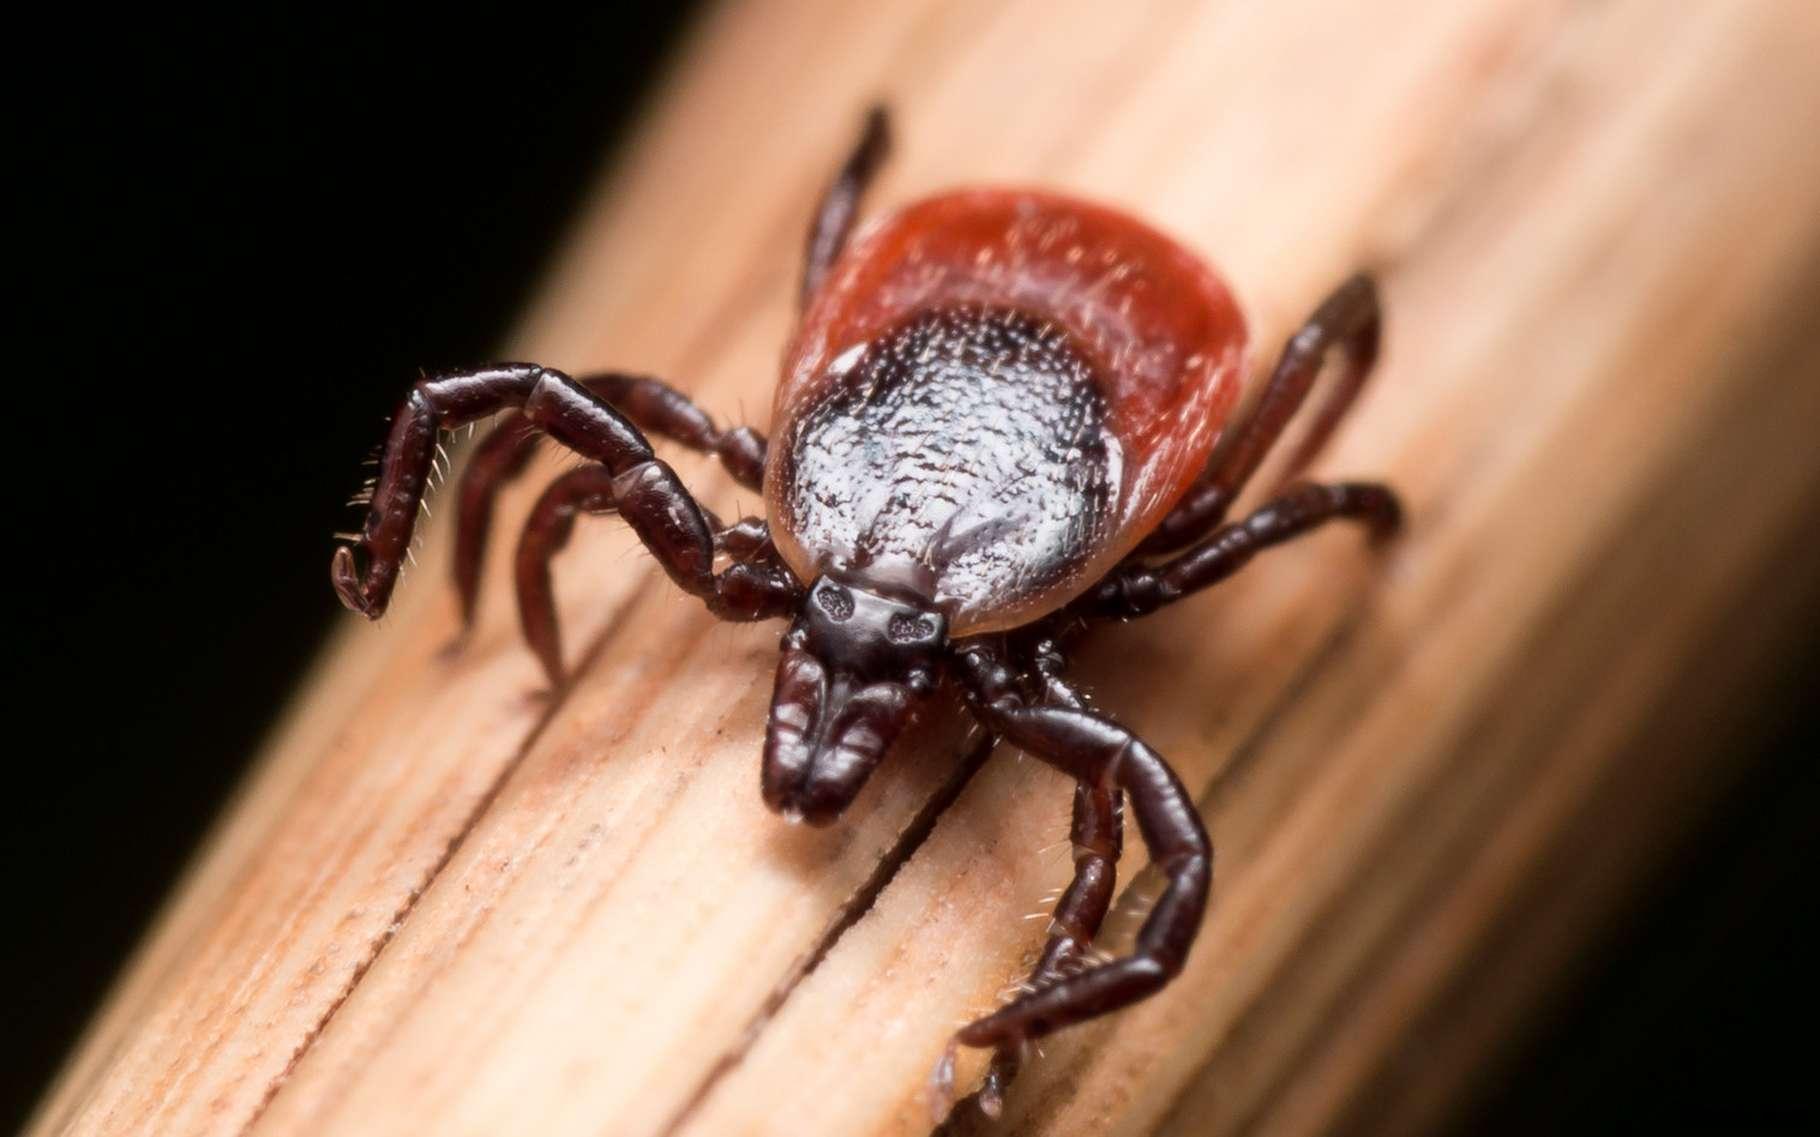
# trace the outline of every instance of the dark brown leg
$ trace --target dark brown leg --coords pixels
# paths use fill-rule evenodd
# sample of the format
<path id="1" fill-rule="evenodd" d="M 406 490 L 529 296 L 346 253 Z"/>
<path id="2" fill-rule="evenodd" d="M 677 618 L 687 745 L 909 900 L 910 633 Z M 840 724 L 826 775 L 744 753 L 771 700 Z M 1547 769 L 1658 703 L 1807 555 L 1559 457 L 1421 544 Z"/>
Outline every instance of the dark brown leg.
<path id="1" fill-rule="evenodd" d="M 1074 861 L 1074 876 L 1054 908 L 1049 939 L 1022 990 L 1030 995 L 1049 988 L 1085 970 L 1092 963 L 1091 944 L 1110 909 L 1114 897 L 1117 862 L 1122 848 L 1123 794 L 1117 788 L 1081 783 L 1076 786 L 1070 832 Z M 983 1112 L 996 1119 L 1001 1112 L 1004 1091 L 1016 1077 L 1025 1059 L 1023 1044 L 1002 1045 L 995 1055 L 976 1099 Z"/>
<path id="2" fill-rule="evenodd" d="M 531 364 L 508 364 L 420 380 L 396 415 L 385 451 L 368 516 L 356 546 L 368 557 L 363 573 L 350 546 L 336 550 L 331 578 L 345 604 L 373 618 L 384 611 L 410 540 L 429 474 L 438 432 L 514 407 L 522 407 L 526 422 L 577 453 L 601 463 L 613 476 L 613 497 L 619 511 L 674 581 L 726 619 L 754 619 L 790 613 L 801 590 L 788 573 L 758 562 L 738 562 L 719 575 L 713 572 L 714 546 L 709 521 L 668 465 L 655 457 L 643 434 L 613 406 L 563 374 Z"/>
<path id="3" fill-rule="evenodd" d="M 960 649 L 955 655 L 973 712 L 993 733 L 1068 773 L 1097 792 L 1129 794 L 1138 826 L 1153 859 L 1169 883 L 1139 931 L 1135 951 L 1126 958 L 1095 964 L 1021 996 L 1003 1008 L 962 1028 L 955 1037 L 958 1044 L 1014 1049 L 1063 1027 L 1118 1009 L 1153 993 L 1179 972 L 1199 928 L 1211 883 L 1212 847 L 1191 797 L 1162 757 L 1118 723 L 1076 707 L 1030 704 L 1021 693 L 1023 682 L 1002 651 L 989 644 L 973 644 Z M 946 1093 L 952 1065 L 945 1060 L 935 1078 L 938 1098 Z"/>
<path id="4" fill-rule="evenodd" d="M 604 466 L 588 465 L 572 471 L 551 484 L 539 498 L 522 531 L 515 555 L 515 576 L 521 625 L 526 641 L 543 666 L 553 689 L 561 686 L 565 677 L 550 566 L 555 556 L 568 544 L 578 514 L 602 514 L 616 511 L 613 475 Z M 716 525 L 715 542 L 717 549 L 742 560 L 758 556 L 768 549 L 769 536 L 762 519 L 751 518 L 724 529 Z"/>
<path id="5" fill-rule="evenodd" d="M 575 380 L 583 387 L 604 399 L 641 430 L 715 456 L 740 484 L 755 491 L 761 488 L 766 449 L 765 438 L 747 426 L 721 431 L 710 416 L 681 392 L 657 379 L 605 372 Z M 540 434 L 520 413 L 510 413 L 483 438 L 466 465 L 459 487 L 453 570 L 464 628 L 471 623 L 497 496 L 507 483 L 524 470 L 537 447 Z"/>
<path id="6" fill-rule="evenodd" d="M 853 227 L 864 191 L 888 152 L 890 141 L 888 116 L 883 106 L 875 106 L 868 111 L 859 139 L 832 183 L 823 194 L 808 234 L 798 306 L 806 308 L 842 249 Z"/>
<path id="7" fill-rule="evenodd" d="M 1353 519 L 1367 524 L 1375 540 L 1395 532 L 1400 523 L 1400 506 L 1392 489 L 1377 483 L 1313 484 L 1303 483 L 1290 488 L 1246 518 L 1223 527 L 1180 556 L 1156 566 L 1129 563 L 1114 570 L 1099 586 L 1074 603 L 1072 610 L 1083 615 L 1126 619 L 1143 615 L 1229 577 L 1262 550 L 1295 538 L 1332 519 Z"/>
<path id="8" fill-rule="evenodd" d="M 1182 548 L 1218 525 L 1307 396 L 1330 351 L 1339 348 L 1346 356 L 1344 371 L 1286 467 L 1285 479 L 1302 470 L 1325 442 L 1362 387 L 1377 357 L 1381 319 L 1375 284 L 1363 274 L 1351 277 L 1326 299 L 1290 339 L 1251 416 L 1194 487 L 1139 548 L 1142 555 L 1154 555 Z"/>
<path id="9" fill-rule="evenodd" d="M 1027 993 L 1043 989 L 1083 970 L 1089 961 L 1091 945 L 1113 901 L 1123 830 L 1123 794 L 1114 788 L 1081 782 L 1076 787 L 1070 830 L 1075 869 L 1071 883 L 1059 898 L 1052 916 L 1050 937 L 1023 988 Z M 1066 662 L 1054 638 L 1044 638 L 1032 648 L 1029 670 L 1041 685 L 1043 701 L 1084 711 L 1085 702 L 1060 674 Z M 1025 1057 L 1022 1045 L 998 1050 L 976 1099 L 987 1116 L 998 1117 L 1004 1091 L 1015 1078 Z"/>
<path id="10" fill-rule="evenodd" d="M 568 543 L 577 514 L 610 512 L 614 509 L 613 476 L 604 466 L 589 465 L 573 471 L 552 483 L 537 501 L 521 533 L 515 556 L 517 596 L 523 635 L 555 689 L 562 685 L 563 673 L 560 630 L 556 616 L 550 566 L 553 557 Z"/>
<path id="11" fill-rule="evenodd" d="M 715 540 L 717 550 L 737 560 L 750 560 L 755 558 L 776 559 L 766 519 L 757 517 L 747 517 L 724 527 L 716 527 Z"/>

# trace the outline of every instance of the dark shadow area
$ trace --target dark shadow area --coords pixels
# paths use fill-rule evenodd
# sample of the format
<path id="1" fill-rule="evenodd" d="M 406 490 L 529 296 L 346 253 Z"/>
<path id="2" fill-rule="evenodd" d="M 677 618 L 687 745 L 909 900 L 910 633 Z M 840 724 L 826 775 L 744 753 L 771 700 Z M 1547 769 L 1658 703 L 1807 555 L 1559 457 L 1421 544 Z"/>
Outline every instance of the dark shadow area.
<path id="1" fill-rule="evenodd" d="M 491 359 L 684 27 L 689 6 L 597 5 L 505 19 L 383 11 L 195 17 L 141 17 L 137 27 L 98 12 L 56 44 L 14 46 L 28 57 L 25 150 L 10 163 L 28 202 L 13 218 L 29 245 L 23 271 L 31 296 L 13 344 L 31 364 L 11 374 L 14 569 L 13 608 L 26 614 L 8 653 L 8 704 L 27 745 L 9 747 L 11 809 L 0 829 L 11 914 L 5 939 L 8 1005 L 0 1130 L 10 1131 L 50 1077 L 243 770 L 339 609 L 327 584 L 330 539 L 386 417 L 417 370 Z"/>
<path id="2" fill-rule="evenodd" d="M 1795 1133 L 1820 1116 L 1806 1088 L 1813 1062 L 1813 1024 L 1820 1009 L 1820 924 L 1815 907 L 1820 877 L 1814 834 L 1820 822 L 1820 722 L 1814 696 L 1820 689 L 1820 644 L 1762 693 L 1757 733 L 1733 758 L 1750 772 L 1737 793 L 1663 866 L 1653 891 L 1595 959 L 1498 1085 L 1479 1100 L 1455 1130 L 1457 1137 L 1671 1132 L 1689 1124 L 1740 1133 Z"/>
<path id="3" fill-rule="evenodd" d="M 0 854 L 10 900 L 3 963 L 13 986 L 1 1055 L 0 1128 L 11 1129 L 40 1094 L 249 761 L 338 610 L 326 578 L 331 539 L 385 417 L 417 370 L 490 359 L 684 28 L 688 6 L 594 6 L 557 16 L 519 12 L 507 20 L 370 11 L 355 17 L 214 16 L 206 27 L 96 13 L 58 38 L 16 44 L 22 148 L 12 156 L 26 306 L 15 322 L 9 462 L 14 576 L 7 692 L 13 734 Z M 1684 853 L 1663 887 L 1510 1082 L 1461 1133 L 1604 1133 L 1695 1116 L 1719 1120 L 1736 1101 L 1793 1100 L 1800 1092 L 1813 991 L 1815 860 L 1806 842 L 1820 813 L 1815 658 L 1804 682 L 1764 696 L 1781 726 L 1729 808 Z"/>

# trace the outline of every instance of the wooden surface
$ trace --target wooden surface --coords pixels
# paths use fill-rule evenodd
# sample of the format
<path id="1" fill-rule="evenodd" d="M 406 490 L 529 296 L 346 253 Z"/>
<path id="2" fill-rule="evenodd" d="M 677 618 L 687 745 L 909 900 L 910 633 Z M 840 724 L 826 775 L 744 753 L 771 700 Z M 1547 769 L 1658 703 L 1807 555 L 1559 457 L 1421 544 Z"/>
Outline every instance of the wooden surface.
<path id="1" fill-rule="evenodd" d="M 1820 407 L 1820 8 L 1804 2 L 1558 5 L 1525 0 L 1121 6 L 803 3 L 731 6 L 704 19 L 509 351 L 573 370 L 613 364 L 671 376 L 721 414 L 764 423 L 808 209 L 871 96 L 893 102 L 900 139 L 873 208 L 964 181 L 1034 181 L 1106 199 L 1146 216 L 1217 260 L 1270 346 L 1352 267 L 1380 272 L 1389 313 L 1383 371 L 1320 469 L 1389 478 L 1407 494 L 1411 531 L 1382 558 L 1338 531 L 1278 552 L 1179 612 L 1094 639 L 1079 668 L 1099 700 L 1169 755 L 1202 801 L 1219 849 L 1214 910 L 1181 981 L 1134 1011 L 1052 1039 L 1010 1096 L 1003 1134 L 1423 1132 L 1449 1116 L 1674 839 L 1732 778 L 1723 743 L 1782 654 L 1815 573 Z M 617 525 L 586 525 L 557 574 L 577 685 L 552 702 L 515 635 L 500 541 L 477 637 L 453 656 L 444 525 L 385 622 L 344 629 L 41 1110 L 36 1134 L 902 1134 L 928 1131 L 923 1079 L 951 1030 L 992 1003 L 1040 941 L 1042 896 L 1066 879 L 1067 786 L 1038 764 L 1000 753 L 967 780 L 965 724 L 938 714 L 903 743 L 842 826 L 820 833 L 784 827 L 758 801 L 757 761 L 777 628 L 717 626 L 663 581 Z M 757 505 L 713 467 L 677 464 L 717 509 Z M 1134 841 L 1114 937 L 1153 886 Z M 536 486 L 525 486 L 497 532 L 510 534 Z"/>

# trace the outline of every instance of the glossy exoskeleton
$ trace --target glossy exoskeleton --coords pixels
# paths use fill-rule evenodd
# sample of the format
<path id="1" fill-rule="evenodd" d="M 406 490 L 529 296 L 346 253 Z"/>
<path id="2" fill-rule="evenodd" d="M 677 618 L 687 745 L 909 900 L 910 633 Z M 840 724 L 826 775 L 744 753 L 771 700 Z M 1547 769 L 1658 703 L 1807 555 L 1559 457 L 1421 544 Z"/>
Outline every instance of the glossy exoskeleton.
<path id="1" fill-rule="evenodd" d="M 362 531 L 333 557 L 333 583 L 346 605 L 373 618 L 384 610 L 407 548 L 441 431 L 513 409 L 472 455 L 460 488 L 455 572 L 464 616 L 471 618 L 495 493 L 526 465 L 541 432 L 589 461 L 546 490 L 519 540 L 516 578 L 524 633 L 555 684 L 563 674 L 548 566 L 580 513 L 618 512 L 675 582 L 726 620 L 788 619 L 763 750 L 761 795 L 783 817 L 824 826 L 839 817 L 883 758 L 915 706 L 951 675 L 987 731 L 1075 777 L 1075 878 L 1055 908 L 1049 942 L 1018 998 L 958 1031 L 957 1043 L 998 1050 L 979 1101 L 993 1112 L 1028 1040 L 1149 996 L 1180 970 L 1201 922 L 1211 880 L 1211 844 L 1192 799 L 1164 759 L 1124 726 L 1090 709 L 1064 676 L 1064 636 L 1095 621 L 1141 617 L 1227 577 L 1258 553 L 1332 519 L 1355 519 L 1381 537 L 1398 526 L 1397 498 L 1379 483 L 1290 484 L 1239 522 L 1224 515 L 1301 403 L 1334 348 L 1344 358 L 1335 387 L 1287 466 L 1296 470 L 1328 434 L 1373 365 L 1380 327 L 1374 286 L 1363 275 L 1343 283 L 1292 338 L 1250 412 L 1233 422 L 1249 357 L 1245 321 L 1221 279 L 1193 254 L 1139 221 L 1107 208 L 1037 190 L 965 189 L 913 203 L 850 239 L 860 196 L 886 151 L 886 118 L 875 110 L 812 222 L 801 288 L 802 316 L 777 389 L 771 444 L 749 428 L 723 430 L 680 392 L 654 379 L 612 373 L 579 378 L 522 362 L 432 376 L 416 384 L 393 423 Z M 1111 901 L 1126 796 L 1152 858 L 1168 881 L 1127 957 L 1103 961 L 1088 950 Z M 646 438 L 650 434 L 716 455 L 738 483 L 764 492 L 767 516 L 724 525 L 695 501 Z M 936 1073 L 945 1095 L 953 1048 Z"/>

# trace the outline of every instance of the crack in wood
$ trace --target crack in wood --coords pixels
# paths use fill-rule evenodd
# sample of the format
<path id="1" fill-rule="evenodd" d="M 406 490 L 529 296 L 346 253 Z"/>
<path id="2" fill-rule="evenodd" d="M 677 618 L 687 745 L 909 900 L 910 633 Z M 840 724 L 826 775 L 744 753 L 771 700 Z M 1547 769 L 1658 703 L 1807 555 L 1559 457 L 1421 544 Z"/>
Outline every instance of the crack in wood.
<path id="1" fill-rule="evenodd" d="M 275 1076 L 239 1131 L 240 1137 L 249 1137 L 290 1077 L 393 940 L 417 906 L 485 816 L 577 688 L 574 678 L 560 690 L 549 693 L 544 712 L 527 732 L 523 740 L 452 835 L 420 883 L 411 888 L 363 959 L 356 965 L 342 989 L 332 999 L 316 1023 L 304 1034 L 281 1070 Z M 589 645 L 574 673 L 578 677 L 595 661 L 627 617 L 656 582 L 649 577 L 618 605 Z"/>
<path id="2" fill-rule="evenodd" d="M 658 1130 L 660 1137 L 672 1137 L 683 1129 L 716 1086 L 738 1066 L 768 1024 L 802 982 L 824 961 L 846 932 L 866 914 L 902 868 L 929 838 L 941 816 L 957 801 L 961 793 L 996 748 L 997 738 L 983 733 L 965 754 L 952 774 L 922 806 L 864 882 L 841 907 L 808 952 L 792 967 L 746 1024 L 735 1043 L 715 1059 L 678 1111 Z"/>

